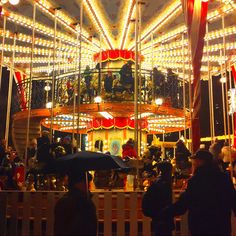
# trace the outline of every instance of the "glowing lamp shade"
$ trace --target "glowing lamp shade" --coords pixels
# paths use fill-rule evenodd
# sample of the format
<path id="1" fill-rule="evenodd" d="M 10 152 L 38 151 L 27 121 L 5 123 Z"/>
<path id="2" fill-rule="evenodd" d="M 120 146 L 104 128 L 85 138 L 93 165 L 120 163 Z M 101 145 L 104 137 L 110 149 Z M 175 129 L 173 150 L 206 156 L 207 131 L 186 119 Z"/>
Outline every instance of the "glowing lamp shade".
<path id="1" fill-rule="evenodd" d="M 9 3 L 13 5 L 15 5 L 19 4 L 20 0 L 9 0 Z"/>
<path id="2" fill-rule="evenodd" d="M 50 91 L 51 89 L 52 88 L 48 85 L 47 84 L 44 88 L 45 91 Z"/>
<path id="3" fill-rule="evenodd" d="M 163 99 L 161 98 L 157 98 L 155 101 L 156 105 L 160 106 L 161 105 L 163 104 Z"/>
<path id="4" fill-rule="evenodd" d="M 47 104 L 46 102 L 46 108 L 50 109 L 51 107 L 52 109 L 52 102 L 48 102 Z"/>
<path id="5" fill-rule="evenodd" d="M 220 82 L 222 83 L 226 83 L 226 77 L 222 77 L 221 79 L 220 77 Z"/>
<path id="6" fill-rule="evenodd" d="M 99 96 L 98 96 L 94 98 L 94 102 L 97 103 L 101 103 L 102 102 L 102 98 Z"/>

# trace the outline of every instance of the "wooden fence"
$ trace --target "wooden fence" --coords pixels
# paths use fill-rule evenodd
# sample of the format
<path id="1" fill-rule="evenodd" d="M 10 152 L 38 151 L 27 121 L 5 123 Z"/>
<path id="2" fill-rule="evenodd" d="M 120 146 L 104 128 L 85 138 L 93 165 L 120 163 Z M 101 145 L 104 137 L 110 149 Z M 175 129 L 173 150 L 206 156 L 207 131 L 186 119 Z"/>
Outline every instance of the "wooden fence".
<path id="1" fill-rule="evenodd" d="M 24 192 L 4 191 L 0 193 L 0 236 L 53 236 L 54 208 L 56 202 L 65 192 Z M 99 236 L 148 236 L 152 235 L 151 230 L 151 220 L 143 215 L 141 209 L 142 192 L 115 192 L 93 192 L 93 200 L 97 208 L 97 212 L 99 223 Z M 176 224 L 176 230 L 173 235 L 180 236 L 188 236 L 187 217 L 184 216 L 175 220 Z"/>

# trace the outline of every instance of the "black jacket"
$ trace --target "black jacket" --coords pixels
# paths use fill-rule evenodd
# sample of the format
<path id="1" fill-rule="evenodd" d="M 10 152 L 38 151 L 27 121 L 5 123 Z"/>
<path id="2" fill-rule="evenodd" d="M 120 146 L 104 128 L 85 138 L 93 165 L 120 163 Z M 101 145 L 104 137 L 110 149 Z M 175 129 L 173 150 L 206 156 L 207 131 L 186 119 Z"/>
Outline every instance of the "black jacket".
<path id="1" fill-rule="evenodd" d="M 54 232 L 54 236 L 97 236 L 97 223 L 96 208 L 90 197 L 84 193 L 78 190 L 72 190 L 66 194 L 56 203 L 55 210 Z"/>
<path id="2" fill-rule="evenodd" d="M 236 215 L 236 193 L 233 185 L 231 180 L 228 175 L 220 171 L 217 167 L 212 166 L 210 167 L 200 167 L 189 181 L 186 191 L 182 193 L 178 201 L 174 204 L 166 211 L 167 215 L 179 215 L 184 214 L 188 209 L 188 220 L 189 228 L 193 236 L 194 235 L 220 235 L 218 236 L 230 235 L 231 231 L 231 210 L 233 210 Z"/>
<path id="3" fill-rule="evenodd" d="M 172 184 L 171 177 L 159 176 L 148 189 L 145 193 L 143 197 L 142 204 L 142 209 L 145 216 L 151 217 L 155 227 L 158 229 L 161 227 L 167 229 L 165 230 L 170 230 L 174 229 L 174 226 L 173 217 L 170 217 L 166 219 L 162 218 L 162 219 L 157 218 L 157 217 L 161 210 L 168 206 L 172 203 Z"/>

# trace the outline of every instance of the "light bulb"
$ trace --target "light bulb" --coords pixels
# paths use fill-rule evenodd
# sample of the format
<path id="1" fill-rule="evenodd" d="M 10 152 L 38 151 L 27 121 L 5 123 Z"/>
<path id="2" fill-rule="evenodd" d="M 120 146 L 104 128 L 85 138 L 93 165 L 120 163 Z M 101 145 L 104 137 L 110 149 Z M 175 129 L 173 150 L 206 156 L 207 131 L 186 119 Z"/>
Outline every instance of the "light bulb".
<path id="1" fill-rule="evenodd" d="M 1 0 L 1 3 L 4 4 L 8 2 L 8 0 Z"/>
<path id="2" fill-rule="evenodd" d="M 15 5 L 19 4 L 19 1 L 21 0 L 9 0 L 9 3 L 13 5 Z"/>
<path id="3" fill-rule="evenodd" d="M 161 98 L 157 98 L 155 101 L 156 105 L 160 106 L 161 105 L 163 104 L 163 99 Z"/>
<path id="4" fill-rule="evenodd" d="M 102 102 L 102 98 L 99 96 L 98 96 L 94 98 L 94 102 L 99 104 L 100 103 Z"/>
<path id="5" fill-rule="evenodd" d="M 50 109 L 51 107 L 52 109 L 52 102 L 48 102 L 47 104 L 46 102 L 46 108 Z"/>

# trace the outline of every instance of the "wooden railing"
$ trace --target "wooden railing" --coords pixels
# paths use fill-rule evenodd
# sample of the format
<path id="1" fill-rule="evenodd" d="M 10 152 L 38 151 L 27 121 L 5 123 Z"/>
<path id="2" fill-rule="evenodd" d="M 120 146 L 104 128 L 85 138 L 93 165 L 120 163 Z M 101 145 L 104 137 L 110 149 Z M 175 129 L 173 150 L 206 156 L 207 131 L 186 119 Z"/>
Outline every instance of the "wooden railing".
<path id="1" fill-rule="evenodd" d="M 25 236 L 53 236 L 54 208 L 56 201 L 63 196 L 64 192 L 24 192 L 4 191 L 0 193 L 0 236 L 16 236 L 20 235 Z M 141 207 L 142 192 L 108 192 L 93 192 L 93 200 L 96 206 L 99 223 L 99 235 L 110 236 L 114 235 L 121 236 L 151 236 L 151 220 L 142 214 Z M 175 221 L 176 225 L 176 229 L 173 233 L 174 235 L 183 236 L 188 236 L 187 219 L 186 214 L 185 216 L 176 218 Z"/>

